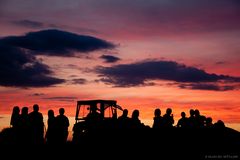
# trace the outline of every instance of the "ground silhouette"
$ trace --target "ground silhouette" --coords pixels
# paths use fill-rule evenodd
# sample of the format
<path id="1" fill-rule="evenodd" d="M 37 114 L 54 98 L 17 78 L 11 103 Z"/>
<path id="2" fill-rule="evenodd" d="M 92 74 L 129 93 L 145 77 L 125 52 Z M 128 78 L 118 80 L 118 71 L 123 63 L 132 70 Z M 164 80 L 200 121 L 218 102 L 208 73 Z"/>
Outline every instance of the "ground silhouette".
<path id="1" fill-rule="evenodd" d="M 136 110 L 133 111 L 131 118 L 128 117 L 128 110 L 124 110 L 122 115 L 117 118 L 113 117 L 111 121 L 99 118 L 96 108 L 88 115 L 86 121 L 74 125 L 73 141 L 66 141 L 67 134 L 67 128 L 69 125 L 68 119 L 64 114 L 64 108 L 59 108 L 59 116 L 55 117 L 53 111 L 49 109 L 48 116 L 49 127 L 47 131 L 47 141 L 42 143 L 42 116 L 37 105 L 33 106 L 34 111 L 29 114 L 27 108 L 23 107 L 21 115 L 19 107 L 14 107 L 11 122 L 12 127 L 3 129 L 0 133 L 0 143 L 3 153 L 20 153 L 18 154 L 10 154 L 7 156 L 23 156 L 30 152 L 44 157 L 46 155 L 58 156 L 61 158 L 64 156 L 88 156 L 88 158 L 94 155 L 102 157 L 112 154 L 117 154 L 121 156 L 129 154 L 137 157 L 143 155 L 151 157 L 166 157 L 167 159 L 176 158 L 188 158 L 192 159 L 205 158 L 210 158 L 217 155 L 221 157 L 225 156 L 239 158 L 240 138 L 240 132 L 225 126 L 223 121 L 219 120 L 213 124 L 212 118 L 201 115 L 199 110 L 190 110 L 190 116 L 186 117 L 186 113 L 182 113 L 182 117 L 178 122 L 177 127 L 173 126 L 174 119 L 170 108 L 166 109 L 166 113 L 162 118 L 161 111 L 158 107 L 153 114 L 153 126 L 151 127 L 145 125 L 140 121 L 139 116 L 140 112 Z M 34 136 L 30 134 L 35 134 L 36 139 L 32 139 Z M 33 113 L 36 117 L 30 118 Z M 32 121 L 31 125 L 26 121 Z M 37 126 L 34 132 L 31 130 Z M 34 133 L 39 130 L 39 134 Z M 30 126 L 35 123 L 36 126 Z M 31 137 L 29 140 L 27 136 Z"/>

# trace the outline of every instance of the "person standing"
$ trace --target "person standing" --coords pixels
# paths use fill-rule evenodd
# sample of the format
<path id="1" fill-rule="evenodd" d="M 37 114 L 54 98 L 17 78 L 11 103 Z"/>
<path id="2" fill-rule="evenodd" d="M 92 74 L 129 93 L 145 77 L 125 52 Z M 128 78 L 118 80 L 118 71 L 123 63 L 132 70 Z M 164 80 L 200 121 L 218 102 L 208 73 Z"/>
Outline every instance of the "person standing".
<path id="1" fill-rule="evenodd" d="M 49 110 L 48 111 L 48 122 L 47 120 L 48 127 L 46 133 L 46 140 L 47 144 L 52 144 L 56 143 L 56 139 L 55 136 L 57 135 L 56 130 L 56 119 L 54 113 L 55 112 L 51 109 Z"/>
<path id="2" fill-rule="evenodd" d="M 44 142 L 44 126 L 43 117 L 42 113 L 39 112 L 39 108 L 38 104 L 34 104 L 33 107 L 33 111 L 30 113 L 29 114 L 30 130 L 31 143 L 36 144 L 43 144 Z"/>
<path id="3" fill-rule="evenodd" d="M 10 125 L 12 128 L 18 128 L 19 127 L 20 119 L 20 108 L 18 106 L 14 106 L 12 112 L 11 116 Z"/>
<path id="4" fill-rule="evenodd" d="M 65 111 L 64 108 L 60 108 L 59 110 L 59 114 L 56 118 L 56 125 L 57 129 L 56 130 L 57 134 L 56 132 L 57 136 L 57 143 L 64 144 L 67 142 L 68 132 L 69 123 L 69 119 L 64 115 Z"/>

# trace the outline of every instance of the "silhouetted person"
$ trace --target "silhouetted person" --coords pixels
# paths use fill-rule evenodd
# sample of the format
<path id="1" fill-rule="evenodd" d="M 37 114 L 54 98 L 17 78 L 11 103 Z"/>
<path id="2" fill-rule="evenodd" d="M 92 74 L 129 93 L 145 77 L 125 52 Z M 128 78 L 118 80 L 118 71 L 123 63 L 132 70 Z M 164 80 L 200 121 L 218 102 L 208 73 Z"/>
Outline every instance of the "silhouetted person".
<path id="1" fill-rule="evenodd" d="M 195 113 L 195 124 L 197 128 L 203 128 L 205 123 L 205 118 L 206 120 L 205 116 L 200 115 L 199 109 L 198 111 L 196 108 Z"/>
<path id="2" fill-rule="evenodd" d="M 36 104 L 34 104 L 33 107 L 33 111 L 29 114 L 30 130 L 31 142 L 34 144 L 43 144 L 44 142 L 44 125 L 42 113 L 39 112 L 39 106 Z"/>
<path id="3" fill-rule="evenodd" d="M 10 125 L 14 128 L 18 128 L 19 127 L 20 119 L 20 108 L 18 106 L 14 106 L 12 112 L 11 116 Z"/>
<path id="4" fill-rule="evenodd" d="M 218 129 L 222 129 L 225 128 L 225 125 L 223 121 L 221 120 L 219 120 L 215 123 L 214 123 L 213 127 Z"/>
<path id="5" fill-rule="evenodd" d="M 132 112 L 131 121 L 131 128 L 136 129 L 144 127 L 143 126 L 143 125 L 139 119 L 139 110 L 135 110 Z"/>
<path id="6" fill-rule="evenodd" d="M 20 138 L 21 143 L 30 143 L 30 122 L 28 112 L 28 107 L 24 107 L 21 109 L 20 122 L 20 132 L 21 140 Z"/>
<path id="7" fill-rule="evenodd" d="M 29 118 L 28 111 L 28 107 L 23 107 L 21 110 L 20 120 L 21 124 L 21 127 L 29 127 Z"/>
<path id="8" fill-rule="evenodd" d="M 190 109 L 189 114 L 190 112 L 190 117 L 188 119 L 188 127 L 193 128 L 197 127 L 196 126 L 195 121 L 195 111 L 192 109 Z"/>
<path id="9" fill-rule="evenodd" d="M 212 118 L 211 117 L 207 117 L 206 120 L 206 127 L 208 128 L 212 128 L 213 127 Z"/>
<path id="10" fill-rule="evenodd" d="M 11 116 L 10 125 L 12 127 L 12 131 L 14 136 L 11 138 L 13 138 L 12 141 L 14 143 L 19 143 L 20 137 L 20 108 L 18 106 L 14 106 L 12 112 Z"/>
<path id="11" fill-rule="evenodd" d="M 67 142 L 68 132 L 69 122 L 68 118 L 64 115 L 65 111 L 64 108 L 60 108 L 59 110 L 59 114 L 56 118 L 57 134 L 58 140 L 57 138 L 58 143 L 63 144 L 65 144 Z"/>
<path id="12" fill-rule="evenodd" d="M 48 110 L 48 120 L 47 122 L 48 126 L 46 134 L 46 140 L 47 144 L 55 144 L 56 142 L 56 136 L 58 133 L 56 131 L 56 119 L 54 113 L 54 111 L 52 110 Z"/>
<path id="13" fill-rule="evenodd" d="M 128 128 L 129 126 L 130 121 L 128 115 L 128 110 L 126 109 L 124 109 L 122 115 L 118 117 L 118 122 L 119 128 L 124 129 Z"/>
<path id="14" fill-rule="evenodd" d="M 102 119 L 101 116 L 101 115 L 98 111 L 98 109 L 96 105 L 91 105 L 90 107 L 90 111 L 87 116 L 86 118 L 86 122 L 85 120 L 88 129 L 95 129 L 99 128 L 101 124 L 100 124 Z"/>
<path id="15" fill-rule="evenodd" d="M 163 127 L 168 128 L 172 128 L 174 123 L 173 114 L 172 113 L 172 109 L 170 108 L 169 107 L 166 111 L 166 113 L 163 117 Z"/>
<path id="16" fill-rule="evenodd" d="M 187 123 L 188 120 L 187 120 L 185 112 L 181 112 L 181 120 L 180 118 L 177 124 L 177 127 L 186 128 L 188 124 Z"/>
<path id="17" fill-rule="evenodd" d="M 157 109 L 155 109 L 154 113 L 153 124 L 152 128 L 157 129 L 164 127 L 163 126 L 163 118 L 161 116 L 161 111 L 158 107 Z"/>

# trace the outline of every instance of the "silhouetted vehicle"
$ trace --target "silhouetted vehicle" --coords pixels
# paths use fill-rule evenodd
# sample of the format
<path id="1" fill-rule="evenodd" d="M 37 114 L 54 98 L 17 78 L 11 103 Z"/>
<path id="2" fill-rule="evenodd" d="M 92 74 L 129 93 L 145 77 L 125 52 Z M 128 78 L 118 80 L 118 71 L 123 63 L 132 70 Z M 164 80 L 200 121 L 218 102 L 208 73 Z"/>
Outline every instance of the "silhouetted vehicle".
<path id="1" fill-rule="evenodd" d="M 123 111 L 122 107 L 117 104 L 117 101 L 113 100 L 86 100 L 82 101 L 77 101 L 76 114 L 75 119 L 75 123 L 73 129 L 73 142 L 78 142 L 84 139 L 83 137 L 87 135 L 91 135 L 92 131 L 97 129 L 99 134 L 100 129 L 101 130 L 106 129 L 111 129 L 117 126 L 116 124 L 117 122 L 117 111 L 119 110 Z"/>

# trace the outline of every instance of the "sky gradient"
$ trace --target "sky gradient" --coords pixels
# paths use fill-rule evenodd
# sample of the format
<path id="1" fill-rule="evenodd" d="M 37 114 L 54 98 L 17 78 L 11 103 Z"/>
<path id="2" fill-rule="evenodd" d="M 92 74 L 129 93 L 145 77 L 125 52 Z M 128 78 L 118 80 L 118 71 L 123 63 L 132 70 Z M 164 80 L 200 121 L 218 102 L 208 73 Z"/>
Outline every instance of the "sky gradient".
<path id="1" fill-rule="evenodd" d="M 166 108 L 172 107 L 176 123 L 182 110 L 189 116 L 189 109 L 199 109 L 203 115 L 212 117 L 214 122 L 220 119 L 232 127 L 240 131 L 240 44 L 240 2 L 236 0 L 185 0 L 181 1 L 175 0 L 134 0 L 130 1 L 124 0 L 50 0 L 52 1 L 0 0 L 0 72 L 1 76 L 0 83 L 0 111 L 1 115 L 11 114 L 13 106 L 28 106 L 30 112 L 33 104 L 39 103 L 41 112 L 46 115 L 48 109 L 54 109 L 56 115 L 60 107 L 65 107 L 67 116 L 75 116 L 76 100 L 97 99 L 114 99 L 124 108 L 129 109 L 130 113 L 134 109 L 140 109 L 140 118 L 145 123 L 151 126 L 152 122 L 154 109 L 158 107 L 165 113 Z"/>

